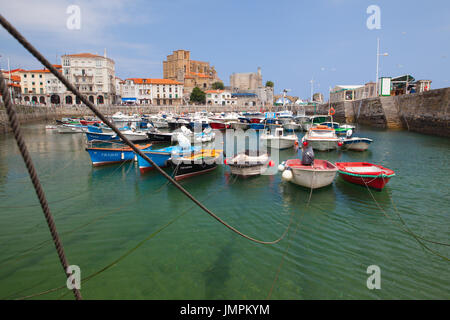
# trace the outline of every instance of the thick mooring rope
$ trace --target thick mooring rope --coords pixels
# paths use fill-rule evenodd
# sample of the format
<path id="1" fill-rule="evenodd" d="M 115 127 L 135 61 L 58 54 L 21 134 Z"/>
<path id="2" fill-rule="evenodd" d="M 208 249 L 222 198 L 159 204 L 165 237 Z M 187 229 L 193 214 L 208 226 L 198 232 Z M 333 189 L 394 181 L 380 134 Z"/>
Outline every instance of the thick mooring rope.
<path id="1" fill-rule="evenodd" d="M 115 126 L 84 96 L 59 72 L 56 69 L 37 49 L 26 40 L 24 36 L 1 15 L 0 16 L 0 24 L 28 51 L 38 60 L 56 77 L 65 85 L 67 89 L 73 93 L 83 103 L 102 121 L 114 131 L 122 140 L 126 144 L 137 154 L 146 160 L 150 164 L 176 187 L 204 211 L 219 222 L 232 231 L 246 239 L 261 244 L 275 244 L 282 240 L 287 233 L 290 225 L 287 228 L 283 234 L 278 239 L 271 241 L 262 241 L 246 235 L 227 223 L 207 208 L 169 175 L 163 170 L 159 166 L 132 143 L 129 139 L 124 136 L 120 130 Z"/>
<path id="2" fill-rule="evenodd" d="M 9 94 L 6 83 L 2 73 L 0 71 L 0 90 L 4 102 L 10 125 L 14 134 L 17 144 L 26 166 L 40 203 L 53 239 L 59 258 L 67 278 L 68 278 L 72 275 L 68 271 L 69 264 L 64 252 L 63 246 L 56 229 L 55 223 L 48 204 L 46 197 L 30 155 L 22 135 L 18 119 Z M 80 291 L 74 287 L 73 292 L 77 301 L 82 299 Z"/>

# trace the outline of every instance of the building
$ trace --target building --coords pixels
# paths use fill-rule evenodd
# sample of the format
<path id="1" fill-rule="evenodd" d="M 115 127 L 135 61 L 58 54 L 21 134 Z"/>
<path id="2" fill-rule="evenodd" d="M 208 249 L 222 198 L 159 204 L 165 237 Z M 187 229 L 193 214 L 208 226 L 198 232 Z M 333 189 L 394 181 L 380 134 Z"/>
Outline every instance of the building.
<path id="1" fill-rule="evenodd" d="M 224 90 L 207 90 L 206 92 L 205 90 L 206 98 L 206 103 L 210 105 L 236 105 L 237 103 L 237 97 L 232 97 L 232 93 L 230 91 Z"/>
<path id="2" fill-rule="evenodd" d="M 362 99 L 375 97 L 377 96 L 376 91 L 376 83 L 370 82 L 363 85 L 337 85 L 330 93 L 330 102 L 352 101 Z"/>
<path id="3" fill-rule="evenodd" d="M 198 87 L 204 91 L 211 89 L 214 82 L 221 82 L 214 67 L 215 66 L 210 66 L 209 62 L 190 60 L 190 51 L 184 50 L 178 50 L 167 56 L 167 60 L 163 62 L 163 78 L 183 83 L 184 87 L 184 92 L 187 98 L 194 88 Z"/>
<path id="4" fill-rule="evenodd" d="M 234 95 L 235 94 L 252 94 L 256 95 L 256 103 L 264 106 L 273 104 L 274 96 L 272 87 L 267 87 L 263 86 L 263 81 L 260 67 L 258 67 L 257 72 L 253 73 L 233 73 L 230 77 L 230 87 Z"/>
<path id="5" fill-rule="evenodd" d="M 13 71 L 7 71 L 1 70 L 3 76 L 6 82 L 7 87 L 10 94 L 10 98 L 12 98 L 13 103 L 19 103 L 21 99 L 21 87 L 20 83 L 22 78 L 18 75 L 13 73 L 18 70 Z M 2 98 L 1 101 L 3 101 Z M 0 95 L 1 97 L 1 92 Z"/>
<path id="6" fill-rule="evenodd" d="M 256 73 L 233 73 L 230 77 L 230 86 L 233 92 L 246 92 L 251 90 L 255 90 L 263 87 L 262 82 L 261 68 L 259 66 Z"/>
<path id="7" fill-rule="evenodd" d="M 63 74 L 83 95 L 87 97 L 89 101 L 95 104 L 114 104 L 116 96 L 115 65 L 113 60 L 106 57 L 106 50 L 104 56 L 89 53 L 85 53 L 64 55 L 61 57 L 62 63 Z M 82 102 L 67 90 L 60 99 L 66 104 L 79 104 Z"/>
<path id="8" fill-rule="evenodd" d="M 130 104 L 128 103 L 143 105 L 168 105 L 181 104 L 184 91 L 183 87 L 183 83 L 174 80 L 166 79 L 136 78 L 130 78 L 123 81 L 121 96 L 122 103 Z"/>

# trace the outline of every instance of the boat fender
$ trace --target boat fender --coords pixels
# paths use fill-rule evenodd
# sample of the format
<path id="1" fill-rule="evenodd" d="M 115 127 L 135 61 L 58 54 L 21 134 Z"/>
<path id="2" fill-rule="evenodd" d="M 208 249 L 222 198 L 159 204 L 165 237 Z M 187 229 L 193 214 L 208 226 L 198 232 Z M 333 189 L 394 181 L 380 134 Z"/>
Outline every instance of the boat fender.
<path id="1" fill-rule="evenodd" d="M 293 177 L 293 174 L 291 170 L 289 169 L 287 169 L 283 171 L 282 175 L 282 179 L 285 181 L 291 181 Z"/>
<path id="2" fill-rule="evenodd" d="M 284 171 L 285 169 L 285 167 L 283 163 L 281 164 L 279 164 L 278 169 L 280 172 Z"/>
<path id="3" fill-rule="evenodd" d="M 339 147 L 342 147 L 343 144 L 342 141 L 339 141 L 338 144 Z"/>
<path id="4" fill-rule="evenodd" d="M 270 160 L 268 164 L 270 166 L 268 167 L 273 167 L 275 164 L 273 160 Z"/>

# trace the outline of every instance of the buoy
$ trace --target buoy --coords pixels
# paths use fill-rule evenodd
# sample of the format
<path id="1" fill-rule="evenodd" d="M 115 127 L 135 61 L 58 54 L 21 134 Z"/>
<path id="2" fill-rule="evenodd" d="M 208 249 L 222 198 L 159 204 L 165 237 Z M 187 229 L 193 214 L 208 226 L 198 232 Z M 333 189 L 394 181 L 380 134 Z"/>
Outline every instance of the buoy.
<path id="1" fill-rule="evenodd" d="M 338 142 L 338 146 L 340 147 L 344 144 L 342 142 Z"/>
<path id="2" fill-rule="evenodd" d="M 284 170 L 282 174 L 282 178 L 284 181 L 288 181 L 292 180 L 293 176 L 292 171 L 290 170 Z"/>
<path id="3" fill-rule="evenodd" d="M 308 143 L 305 139 L 303 142 L 304 147 L 305 146 L 309 145 L 308 144 Z"/>
<path id="4" fill-rule="evenodd" d="M 224 164 L 227 165 L 227 159 L 224 159 Z"/>
<path id="5" fill-rule="evenodd" d="M 274 162 L 271 160 L 270 160 L 268 165 L 270 166 L 268 167 L 273 167 L 274 166 Z"/>
<path id="6" fill-rule="evenodd" d="M 284 172 L 285 168 L 284 164 L 280 164 L 278 167 L 278 170 L 282 172 L 283 170 Z"/>

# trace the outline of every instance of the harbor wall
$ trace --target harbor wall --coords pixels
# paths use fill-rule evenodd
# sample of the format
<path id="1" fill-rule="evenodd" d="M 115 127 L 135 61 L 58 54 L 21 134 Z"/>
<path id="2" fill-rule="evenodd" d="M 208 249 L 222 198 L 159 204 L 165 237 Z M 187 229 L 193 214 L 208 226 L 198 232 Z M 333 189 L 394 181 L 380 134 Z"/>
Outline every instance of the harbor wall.
<path id="1" fill-rule="evenodd" d="M 405 129 L 410 131 L 447 137 L 450 137 L 450 88 L 442 88 L 420 93 L 396 96 L 380 97 L 334 103 L 330 104 L 335 110 L 334 121 L 367 125 L 374 127 L 390 129 Z M 314 106 L 300 107 L 298 106 L 290 107 L 293 112 L 299 111 L 304 109 L 307 115 L 318 114 L 327 114 L 330 106 L 327 102 Z"/>
<path id="2" fill-rule="evenodd" d="M 381 128 L 392 129 L 404 129 L 421 133 L 450 137 L 450 116 L 449 112 L 450 100 L 450 88 L 442 88 L 420 93 L 388 97 L 380 97 L 351 101 L 340 102 L 330 104 L 335 110 L 334 120 L 338 122 L 355 123 Z M 215 113 L 224 112 L 261 111 L 259 106 L 194 106 L 190 105 L 178 106 L 97 106 L 104 115 L 111 115 L 119 111 L 125 114 L 146 114 L 162 112 L 189 113 L 200 111 L 206 111 Z M 94 114 L 85 106 L 27 106 L 15 105 L 20 123 L 26 123 L 37 121 L 50 121 L 64 117 L 92 116 Z M 286 106 L 290 110 L 296 113 L 304 110 L 307 115 L 318 114 L 327 114 L 329 109 L 328 103 L 307 106 Z M 0 133 L 10 131 L 8 120 L 4 106 L 0 106 Z M 278 111 L 284 107 L 278 106 L 272 106 L 268 111 Z"/>

